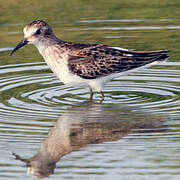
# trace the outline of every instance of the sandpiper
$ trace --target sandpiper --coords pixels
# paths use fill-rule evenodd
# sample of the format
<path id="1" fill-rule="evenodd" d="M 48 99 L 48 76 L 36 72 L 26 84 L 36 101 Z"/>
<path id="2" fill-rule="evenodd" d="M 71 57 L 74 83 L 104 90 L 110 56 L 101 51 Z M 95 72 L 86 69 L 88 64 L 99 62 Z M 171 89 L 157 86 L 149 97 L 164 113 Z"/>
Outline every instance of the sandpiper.
<path id="1" fill-rule="evenodd" d="M 38 48 L 39 52 L 43 57 L 50 68 L 64 84 L 67 84 L 73 86 L 78 86 L 89 87 L 90 91 L 90 100 L 94 99 L 93 98 L 93 91 L 101 92 L 101 101 L 105 100 L 104 99 L 104 94 L 102 91 L 104 84 L 117 77 L 139 69 L 141 67 L 148 67 L 153 64 L 161 62 L 167 59 L 166 50 L 147 52 L 149 51 L 132 51 L 124 49 L 118 48 L 114 48 L 106 45 L 100 44 L 83 44 L 68 42 L 58 39 L 54 34 L 51 28 L 45 21 L 41 20 L 33 21 L 24 27 L 24 38 L 10 53 L 11 56 L 15 51 L 28 44 L 33 44 Z"/>

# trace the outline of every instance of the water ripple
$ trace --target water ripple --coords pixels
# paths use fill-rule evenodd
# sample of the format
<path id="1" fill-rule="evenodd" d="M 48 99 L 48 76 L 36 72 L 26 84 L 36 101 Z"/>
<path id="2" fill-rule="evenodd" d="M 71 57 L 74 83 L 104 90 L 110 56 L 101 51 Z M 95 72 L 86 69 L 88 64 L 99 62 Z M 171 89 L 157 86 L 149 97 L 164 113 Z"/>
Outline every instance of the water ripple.
<path id="1" fill-rule="evenodd" d="M 63 84 L 51 73 L 41 73 L 41 70 L 47 69 L 47 67 L 44 63 L 38 62 L 40 63 L 27 63 L 21 64 L 0 66 L 0 74 L 2 74 L 0 80 L 0 91 L 1 95 L 0 112 L 1 113 L 0 118 L 17 116 L 22 117 L 25 115 L 30 118 L 48 118 L 46 117 L 56 118 L 59 114 L 59 109 L 63 109 L 74 104 L 88 100 L 89 96 L 88 89 L 77 88 L 69 87 Z M 129 76 L 122 76 L 106 85 L 104 89 L 106 98 L 104 102 L 105 103 L 125 104 L 129 106 L 139 107 L 143 110 L 150 112 L 166 113 L 170 113 L 174 116 L 179 115 L 180 109 L 178 105 L 180 101 L 179 96 L 180 89 L 179 85 L 180 81 L 180 73 L 178 70 L 156 69 L 151 69 L 149 70 L 142 70 L 132 74 Z M 178 62 L 166 64 L 165 65 L 177 66 Z M 95 100 L 99 99 L 99 94 L 96 93 Z M 19 75 L 8 74 L 9 72 L 19 74 Z"/>
<path id="2" fill-rule="evenodd" d="M 107 30 L 105 31 L 109 30 L 113 31 L 124 30 L 155 30 L 170 29 L 180 29 L 180 28 L 179 24 L 178 26 L 133 26 L 131 27 L 127 26 L 121 27 L 123 26 L 119 27 L 96 27 L 80 28 L 75 28 L 67 29 L 71 31 L 73 30 L 74 31 L 96 31 Z"/>

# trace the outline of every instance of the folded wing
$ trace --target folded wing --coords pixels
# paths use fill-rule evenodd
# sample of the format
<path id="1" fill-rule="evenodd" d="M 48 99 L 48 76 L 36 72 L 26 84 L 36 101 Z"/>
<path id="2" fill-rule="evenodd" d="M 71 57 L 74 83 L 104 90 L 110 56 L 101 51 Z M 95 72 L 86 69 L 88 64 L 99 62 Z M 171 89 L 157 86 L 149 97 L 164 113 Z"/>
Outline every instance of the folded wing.
<path id="1" fill-rule="evenodd" d="M 107 46 L 101 45 L 96 45 L 98 46 L 94 46 L 80 49 L 79 51 L 76 49 L 73 54 L 69 56 L 68 67 L 70 71 L 71 72 L 83 78 L 88 79 L 92 79 L 100 77 L 109 75 L 109 74 L 122 72 L 137 68 L 153 62 L 156 61 L 162 61 L 168 58 L 167 54 L 165 53 L 169 51 L 156 51 L 152 52 L 140 51 L 130 51 L 115 49 Z"/>

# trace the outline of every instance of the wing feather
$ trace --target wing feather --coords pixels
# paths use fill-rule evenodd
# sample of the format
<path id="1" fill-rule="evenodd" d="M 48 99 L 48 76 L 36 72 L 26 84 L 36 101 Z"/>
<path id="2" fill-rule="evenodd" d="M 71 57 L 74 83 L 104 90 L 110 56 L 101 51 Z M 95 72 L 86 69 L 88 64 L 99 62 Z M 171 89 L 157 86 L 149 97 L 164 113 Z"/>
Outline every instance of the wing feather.
<path id="1" fill-rule="evenodd" d="M 156 51 L 152 52 L 140 51 L 131 51 L 115 49 L 104 45 L 94 45 L 86 47 L 84 44 L 83 47 L 84 48 L 76 49 L 73 51 L 72 55 L 69 56 L 68 65 L 69 70 L 74 74 L 86 79 L 92 79 L 97 78 L 102 76 L 106 76 L 112 73 L 115 73 L 122 72 L 142 66 L 149 63 L 154 62 L 152 61 L 164 60 L 169 57 L 166 54 L 167 51 Z"/>

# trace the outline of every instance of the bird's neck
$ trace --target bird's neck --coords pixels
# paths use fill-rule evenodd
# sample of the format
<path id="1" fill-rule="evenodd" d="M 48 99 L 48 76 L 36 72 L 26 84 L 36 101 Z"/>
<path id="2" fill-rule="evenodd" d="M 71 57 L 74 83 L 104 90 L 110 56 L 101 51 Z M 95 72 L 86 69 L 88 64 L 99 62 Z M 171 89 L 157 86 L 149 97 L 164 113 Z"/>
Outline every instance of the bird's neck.
<path id="1" fill-rule="evenodd" d="M 39 51 L 39 53 L 43 56 L 45 60 L 48 58 L 53 58 L 53 56 L 62 55 L 60 54 L 64 53 L 63 41 L 59 39 L 55 36 L 51 36 L 50 38 L 46 38 L 42 39 L 35 44 L 35 45 Z"/>
<path id="2" fill-rule="evenodd" d="M 52 46 L 58 42 L 58 39 L 54 36 L 49 37 L 40 39 L 34 44 L 37 48 L 39 50 L 40 54 L 42 54 L 44 50 L 45 51 L 48 47 Z"/>

